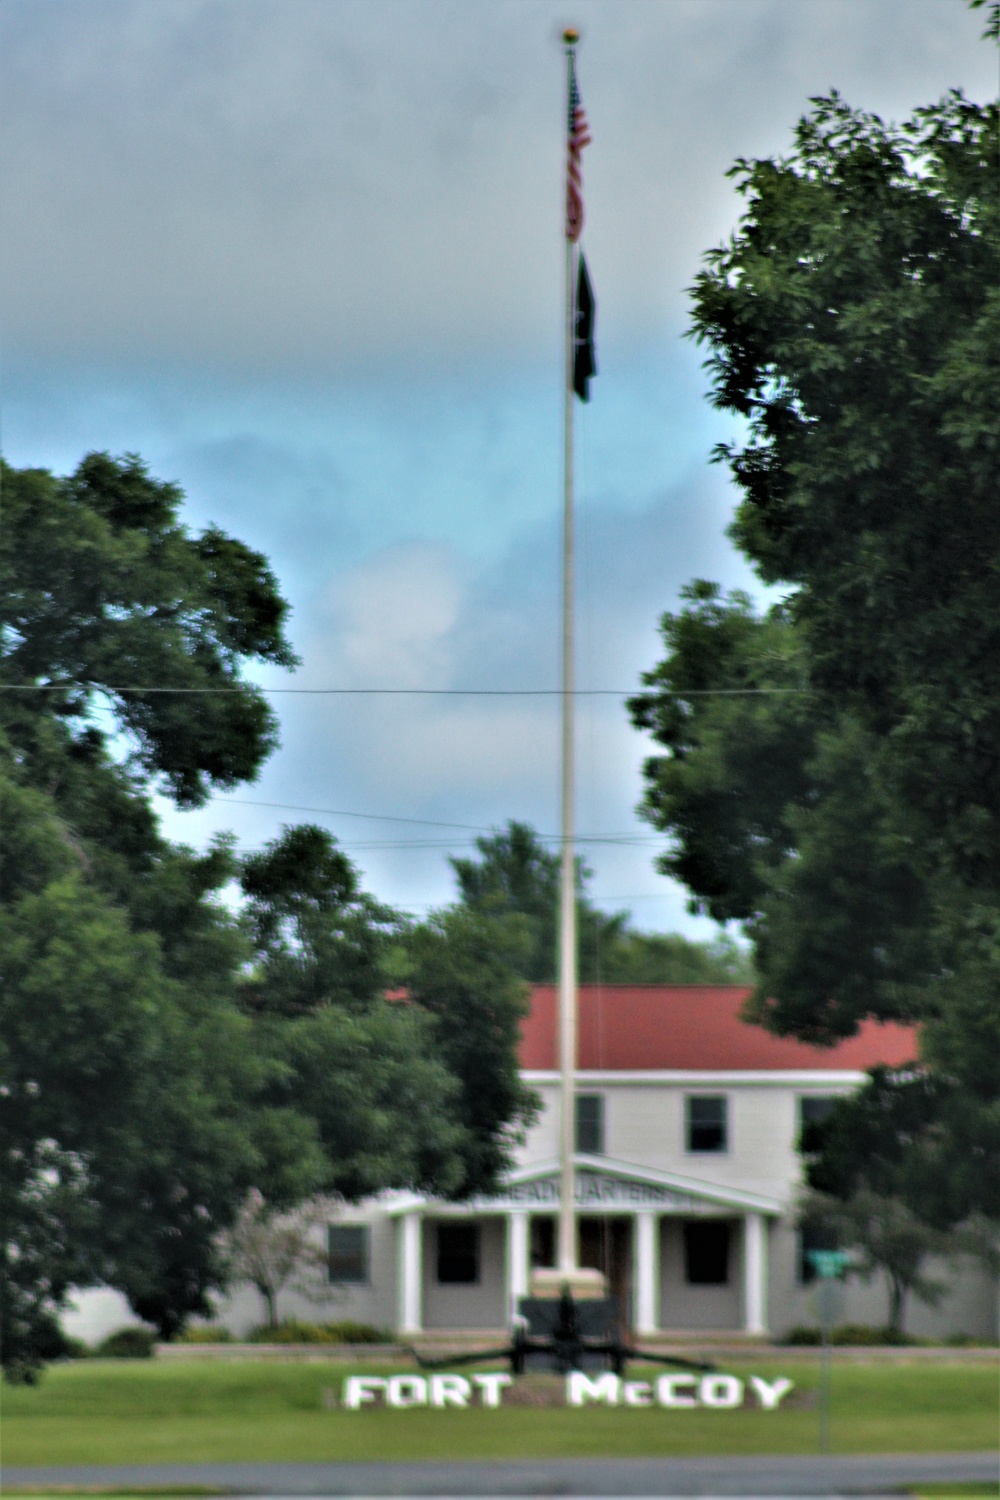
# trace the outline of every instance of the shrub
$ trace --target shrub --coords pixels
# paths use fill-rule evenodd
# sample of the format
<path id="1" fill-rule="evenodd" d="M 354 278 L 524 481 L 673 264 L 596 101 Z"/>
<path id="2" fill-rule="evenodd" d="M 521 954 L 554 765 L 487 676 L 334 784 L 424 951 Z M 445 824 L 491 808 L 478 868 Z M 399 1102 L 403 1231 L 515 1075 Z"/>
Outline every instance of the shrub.
<path id="1" fill-rule="evenodd" d="M 88 1344 L 80 1338 L 64 1335 L 62 1352 L 60 1357 L 67 1359 L 77 1359 L 90 1357 L 92 1351 Z"/>
<path id="2" fill-rule="evenodd" d="M 348 1320 L 324 1324 L 317 1324 L 290 1320 L 275 1326 L 264 1326 L 254 1329 L 248 1336 L 248 1342 L 268 1344 L 311 1344 L 322 1343 L 331 1344 L 384 1343 L 389 1341 L 389 1336 L 385 1331 L 366 1324 Z"/>
<path id="3" fill-rule="evenodd" d="M 347 1320 L 323 1324 L 331 1342 L 347 1344 L 378 1344 L 391 1342 L 392 1336 L 388 1331 L 363 1323 Z"/>
<path id="4" fill-rule="evenodd" d="M 821 1334 L 818 1328 L 803 1326 L 796 1326 L 789 1330 L 784 1336 L 781 1342 L 786 1345 L 818 1345 L 821 1341 Z"/>
<path id="5" fill-rule="evenodd" d="M 919 1341 L 889 1327 L 872 1327 L 867 1325 L 845 1324 L 834 1329 L 832 1333 L 832 1342 L 837 1345 L 858 1346 L 912 1345 Z"/>
<path id="6" fill-rule="evenodd" d="M 178 1336 L 177 1342 L 192 1344 L 205 1344 L 228 1343 L 233 1341 L 233 1335 L 228 1329 L 220 1325 L 198 1325 L 185 1328 Z"/>
<path id="7" fill-rule="evenodd" d="M 95 1352 L 98 1357 L 127 1359 L 152 1358 L 155 1339 L 154 1331 L 136 1326 L 129 1326 L 118 1330 L 107 1336 L 97 1347 Z"/>

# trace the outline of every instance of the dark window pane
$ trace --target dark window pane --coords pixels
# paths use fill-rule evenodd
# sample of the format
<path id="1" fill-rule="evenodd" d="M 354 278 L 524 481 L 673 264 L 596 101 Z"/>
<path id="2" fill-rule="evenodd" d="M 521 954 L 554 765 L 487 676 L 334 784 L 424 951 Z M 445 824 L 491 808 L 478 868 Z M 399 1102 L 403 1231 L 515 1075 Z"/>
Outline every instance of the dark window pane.
<path id="1" fill-rule="evenodd" d="M 816 1272 L 809 1257 L 809 1252 L 814 1251 L 835 1250 L 839 1248 L 838 1240 L 834 1231 L 826 1226 L 811 1224 L 807 1224 L 799 1230 L 799 1281 L 805 1285 L 812 1283 L 816 1278 Z"/>
<path id="2" fill-rule="evenodd" d="M 551 1267 L 555 1266 L 556 1222 L 554 1218 L 547 1216 L 532 1216 L 530 1223 L 530 1258 L 532 1267 Z"/>
<path id="3" fill-rule="evenodd" d="M 721 1285 L 729 1283 L 729 1269 L 730 1226 L 727 1222 L 711 1221 L 685 1222 L 683 1227 L 686 1282 L 695 1285 Z"/>
<path id="4" fill-rule="evenodd" d="M 328 1227 L 328 1274 L 330 1282 L 343 1283 L 367 1282 L 368 1278 L 368 1225 L 333 1225 Z"/>
<path id="5" fill-rule="evenodd" d="M 801 1096 L 799 1101 L 800 1111 L 800 1120 L 802 1125 L 821 1123 L 828 1115 L 837 1101 L 837 1096 L 823 1095 Z"/>
<path id="6" fill-rule="evenodd" d="M 820 1095 L 800 1096 L 799 1103 L 799 1128 L 798 1149 L 808 1153 L 818 1148 L 818 1129 L 829 1115 L 837 1101 L 837 1096 Z"/>
<path id="7" fill-rule="evenodd" d="M 576 1150 L 583 1153 L 599 1155 L 604 1153 L 604 1100 L 602 1095 L 577 1095 L 575 1100 Z"/>
<path id="8" fill-rule="evenodd" d="M 723 1096 L 694 1096 L 687 1099 L 687 1149 L 691 1152 L 723 1152 L 727 1150 L 727 1099 Z"/>
<path id="9" fill-rule="evenodd" d="M 437 1281 L 442 1284 L 466 1284 L 479 1282 L 479 1226 L 475 1223 L 439 1223 L 437 1227 Z"/>

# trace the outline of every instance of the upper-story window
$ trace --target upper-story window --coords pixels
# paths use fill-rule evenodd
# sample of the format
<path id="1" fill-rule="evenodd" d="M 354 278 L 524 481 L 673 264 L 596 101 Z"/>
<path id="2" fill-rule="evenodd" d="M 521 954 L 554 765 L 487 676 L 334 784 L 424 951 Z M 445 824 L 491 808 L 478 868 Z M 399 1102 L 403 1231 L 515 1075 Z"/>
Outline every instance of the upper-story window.
<path id="1" fill-rule="evenodd" d="M 809 1134 L 811 1127 L 819 1125 L 827 1118 L 837 1101 L 838 1095 L 804 1095 L 799 1097 L 799 1126 L 797 1142 L 799 1149 L 810 1150 Z"/>
<path id="2" fill-rule="evenodd" d="M 722 1153 L 728 1150 L 728 1102 L 726 1096 L 692 1095 L 686 1098 L 686 1147 L 689 1152 L 700 1153 Z"/>
<path id="3" fill-rule="evenodd" d="M 600 1094 L 577 1094 L 575 1100 L 575 1149 L 579 1152 L 594 1155 L 604 1155 L 605 1148 L 604 1096 Z"/>

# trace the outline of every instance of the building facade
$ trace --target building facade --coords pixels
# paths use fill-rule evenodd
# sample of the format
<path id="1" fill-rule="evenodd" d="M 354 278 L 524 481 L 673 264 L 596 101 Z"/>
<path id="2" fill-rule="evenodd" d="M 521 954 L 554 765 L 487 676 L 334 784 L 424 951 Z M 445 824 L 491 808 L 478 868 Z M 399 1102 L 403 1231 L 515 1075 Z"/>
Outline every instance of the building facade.
<path id="1" fill-rule="evenodd" d="M 795 1221 L 803 1165 L 795 1147 L 803 1124 L 822 1115 L 833 1099 L 858 1087 L 871 1065 L 901 1065 L 916 1057 L 916 1035 L 906 1027 L 867 1023 L 856 1037 L 826 1050 L 771 1036 L 739 1019 L 748 990 L 734 986 L 582 986 L 580 997 L 576 1122 L 577 1216 L 581 1264 L 603 1270 L 626 1325 L 640 1337 L 689 1332 L 779 1337 L 796 1325 L 816 1325 L 811 1271 Z M 356 1320 L 396 1331 L 403 1338 L 507 1329 L 529 1287 L 531 1267 L 554 1265 L 559 1178 L 557 1157 L 560 1098 L 554 986 L 535 986 L 522 1040 L 523 1074 L 542 1099 L 539 1117 L 516 1154 L 516 1165 L 494 1195 L 458 1205 L 402 1192 L 335 1209 L 327 1230 L 332 1298 L 323 1310 L 289 1294 L 281 1298 L 284 1316 Z M 996 1337 L 997 1287 L 972 1266 L 942 1269 L 950 1290 L 935 1309 L 914 1301 L 908 1311 L 908 1329 L 918 1335 Z M 853 1279 L 846 1283 L 841 1321 L 883 1325 L 887 1317 L 886 1289 Z M 219 1318 L 237 1335 L 262 1320 L 259 1297 L 249 1288 L 238 1288 L 220 1304 Z"/>

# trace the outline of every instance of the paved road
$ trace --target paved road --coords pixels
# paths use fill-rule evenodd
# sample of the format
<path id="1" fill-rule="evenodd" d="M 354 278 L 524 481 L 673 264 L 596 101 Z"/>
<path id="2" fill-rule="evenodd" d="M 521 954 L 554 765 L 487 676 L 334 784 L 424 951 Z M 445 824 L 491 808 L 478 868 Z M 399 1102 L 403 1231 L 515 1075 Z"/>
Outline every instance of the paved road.
<path id="1" fill-rule="evenodd" d="M 201 1485 L 256 1496 L 402 1497 L 569 1496 L 808 1496 L 867 1495 L 896 1491 L 921 1482 L 995 1481 L 1000 1471 L 1000 1455 L 985 1453 L 952 1453 L 923 1455 L 821 1456 L 717 1458 L 476 1462 L 379 1463 L 168 1464 L 101 1467 L 4 1468 L 0 1473 L 0 1485 L 61 1485 L 103 1487 Z"/>

